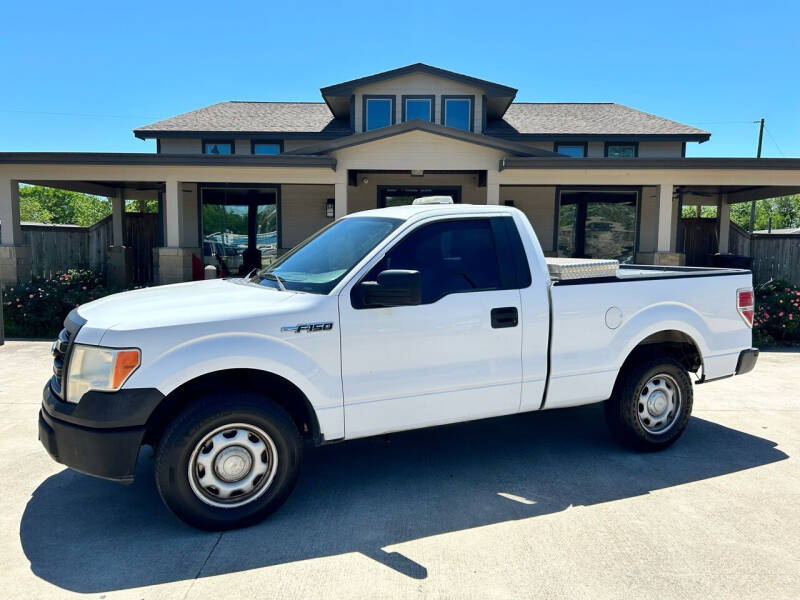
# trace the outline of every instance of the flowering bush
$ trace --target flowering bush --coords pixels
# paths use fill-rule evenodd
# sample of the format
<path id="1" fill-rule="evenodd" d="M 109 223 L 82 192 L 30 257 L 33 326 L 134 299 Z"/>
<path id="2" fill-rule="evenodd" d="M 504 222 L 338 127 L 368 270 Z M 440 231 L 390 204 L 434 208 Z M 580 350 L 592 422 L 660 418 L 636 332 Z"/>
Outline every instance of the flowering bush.
<path id="1" fill-rule="evenodd" d="M 756 287 L 755 291 L 756 301 L 754 320 L 754 341 L 757 346 L 765 346 L 789 343 L 800 342 L 800 287 L 785 281 L 776 280 L 767 282 Z"/>
<path id="2" fill-rule="evenodd" d="M 48 279 L 36 277 L 30 282 L 10 287 L 4 289 L 2 297 L 5 334 L 9 337 L 55 338 L 61 329 L 64 318 L 71 310 L 79 305 L 109 294 L 115 291 L 104 287 L 102 275 L 86 269 L 72 269 Z"/>

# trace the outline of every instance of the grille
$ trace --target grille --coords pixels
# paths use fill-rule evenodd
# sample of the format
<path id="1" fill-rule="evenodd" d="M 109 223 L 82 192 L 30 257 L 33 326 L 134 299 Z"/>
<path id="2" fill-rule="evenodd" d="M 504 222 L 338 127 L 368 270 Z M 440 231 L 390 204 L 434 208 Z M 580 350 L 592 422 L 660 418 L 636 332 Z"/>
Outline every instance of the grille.
<path id="1" fill-rule="evenodd" d="M 53 375 L 50 381 L 51 388 L 56 395 L 63 399 L 71 347 L 76 335 L 78 331 L 85 322 L 85 320 L 78 316 L 74 309 L 67 317 L 64 322 L 65 328 L 59 333 L 58 338 L 54 341 L 52 346 L 53 364 Z"/>

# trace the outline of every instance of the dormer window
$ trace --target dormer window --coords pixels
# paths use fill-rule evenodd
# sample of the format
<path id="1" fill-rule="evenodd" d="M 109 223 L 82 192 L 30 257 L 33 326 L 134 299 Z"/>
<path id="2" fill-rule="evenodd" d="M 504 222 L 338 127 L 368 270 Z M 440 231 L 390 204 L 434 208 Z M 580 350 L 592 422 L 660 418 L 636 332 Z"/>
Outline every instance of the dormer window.
<path id="1" fill-rule="evenodd" d="M 447 126 L 468 131 L 473 131 L 473 96 L 442 96 L 442 123 Z"/>
<path id="2" fill-rule="evenodd" d="M 204 141 L 202 146 L 204 154 L 219 155 L 229 155 L 234 153 L 234 146 L 233 141 Z"/>
<path id="3" fill-rule="evenodd" d="M 405 95 L 402 97 L 403 105 L 403 121 L 416 120 L 414 119 L 433 122 L 433 109 L 435 96 L 431 95 Z"/>
<path id="4" fill-rule="evenodd" d="M 395 111 L 394 106 L 395 96 L 389 96 L 365 95 L 363 98 L 363 130 L 368 131 L 392 125 L 395 121 L 394 117 Z"/>

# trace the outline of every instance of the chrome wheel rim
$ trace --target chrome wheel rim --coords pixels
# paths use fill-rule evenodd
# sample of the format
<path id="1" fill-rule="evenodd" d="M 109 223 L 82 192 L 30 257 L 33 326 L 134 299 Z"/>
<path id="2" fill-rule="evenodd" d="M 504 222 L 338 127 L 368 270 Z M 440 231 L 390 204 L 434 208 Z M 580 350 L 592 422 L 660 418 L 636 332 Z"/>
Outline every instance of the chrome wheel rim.
<path id="1" fill-rule="evenodd" d="M 659 374 L 650 378 L 642 388 L 637 399 L 637 414 L 641 427 L 651 434 L 662 434 L 669 430 L 677 421 L 681 407 L 681 394 L 677 383 L 672 376 L 664 374 Z"/>
<path id="2" fill-rule="evenodd" d="M 252 425 L 240 423 L 232 423 L 217 428 L 205 435 L 195 447 L 189 460 L 188 473 L 191 488 L 196 497 L 205 503 L 215 507 L 230 508 L 243 506 L 257 499 L 270 487 L 277 470 L 277 451 L 273 440 L 261 429 Z"/>

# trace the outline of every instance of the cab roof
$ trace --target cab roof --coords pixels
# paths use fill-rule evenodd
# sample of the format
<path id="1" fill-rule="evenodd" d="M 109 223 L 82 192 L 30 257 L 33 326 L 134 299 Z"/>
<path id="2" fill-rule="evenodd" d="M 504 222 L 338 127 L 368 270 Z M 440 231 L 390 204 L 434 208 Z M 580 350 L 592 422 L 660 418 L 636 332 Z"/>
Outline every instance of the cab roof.
<path id="1" fill-rule="evenodd" d="M 454 215 L 491 213 L 503 213 L 512 214 L 516 209 L 502 205 L 484 205 L 462 204 L 453 204 L 408 205 L 362 211 L 348 215 L 344 218 L 375 217 L 395 218 L 407 221 L 423 216 Z"/>

